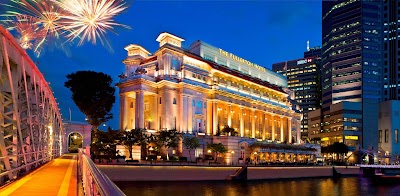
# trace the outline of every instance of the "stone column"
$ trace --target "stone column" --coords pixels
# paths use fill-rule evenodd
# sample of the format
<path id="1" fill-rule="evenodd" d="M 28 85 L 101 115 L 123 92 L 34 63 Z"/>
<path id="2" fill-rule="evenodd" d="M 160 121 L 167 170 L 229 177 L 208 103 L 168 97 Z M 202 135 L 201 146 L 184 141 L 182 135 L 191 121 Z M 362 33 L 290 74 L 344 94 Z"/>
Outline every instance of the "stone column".
<path id="1" fill-rule="evenodd" d="M 297 139 L 297 143 L 300 144 L 301 142 L 301 138 L 300 127 L 301 121 L 296 119 L 297 124 L 296 129 Z"/>
<path id="2" fill-rule="evenodd" d="M 126 116 L 126 112 L 128 109 L 126 103 L 127 98 L 124 94 L 120 95 L 120 130 L 125 130 L 125 129 L 127 126 Z"/>
<path id="3" fill-rule="evenodd" d="M 211 100 L 207 100 L 206 115 L 207 113 L 206 119 L 206 123 L 207 123 L 206 127 L 207 131 L 207 135 L 213 135 L 213 104 Z"/>
<path id="4" fill-rule="evenodd" d="M 218 122 L 218 104 L 217 106 L 218 101 L 215 100 L 213 103 L 213 134 L 214 136 L 217 132 Z"/>
<path id="5" fill-rule="evenodd" d="M 263 114 L 262 117 L 262 140 L 264 141 L 266 138 L 266 124 L 267 120 L 266 116 L 266 112 L 261 113 Z"/>
<path id="6" fill-rule="evenodd" d="M 181 132 L 182 132 L 186 133 L 188 130 L 188 103 L 187 99 L 188 99 L 186 95 L 182 94 L 181 95 L 181 111 L 177 111 L 180 113 L 181 113 Z"/>
<path id="7" fill-rule="evenodd" d="M 242 105 L 240 108 L 240 115 L 239 113 L 240 117 L 240 137 L 244 137 L 244 117 L 243 119 L 244 108 Z"/>
<path id="8" fill-rule="evenodd" d="M 227 119 L 228 117 L 227 122 L 228 126 L 231 127 L 232 125 L 232 118 L 231 105 L 233 104 L 229 103 L 228 106 L 228 115 Z"/>
<path id="9" fill-rule="evenodd" d="M 187 101 L 187 112 L 188 110 L 187 115 L 187 131 L 190 133 L 192 133 L 193 127 L 193 108 L 192 99 L 193 101 L 192 97 L 188 96 Z"/>
<path id="10" fill-rule="evenodd" d="M 291 124 L 292 126 L 292 121 L 291 123 L 292 118 L 288 117 L 287 120 L 288 118 L 288 143 L 290 143 L 291 145 L 292 141 L 292 131 L 291 128 L 292 130 Z"/>
<path id="11" fill-rule="evenodd" d="M 272 136 L 271 134 L 271 139 L 274 143 L 275 139 L 275 130 L 276 120 L 275 122 L 274 114 L 271 114 L 271 118 L 272 122 L 271 127 L 272 131 L 271 129 L 272 133 L 271 131 Z"/>
<path id="12" fill-rule="evenodd" d="M 154 96 L 153 94 L 153 110 L 155 111 L 152 111 L 153 115 L 152 121 L 153 125 L 152 129 L 157 130 L 159 129 L 158 115 L 159 117 L 158 108 L 158 97 L 156 93 Z"/>
<path id="13" fill-rule="evenodd" d="M 136 127 L 134 128 L 144 128 L 144 92 L 142 91 L 137 91 L 136 94 L 136 105 L 135 112 L 137 116 Z"/>
<path id="14" fill-rule="evenodd" d="M 251 136 L 253 138 L 255 138 L 255 123 L 256 119 L 255 114 L 255 109 L 252 109 L 251 112 L 252 121 L 251 124 L 252 125 Z"/>
<path id="15" fill-rule="evenodd" d="M 280 123 L 280 141 L 283 142 L 284 142 L 284 136 L 283 121 L 283 116 L 280 116 L 280 120 L 281 118 Z"/>

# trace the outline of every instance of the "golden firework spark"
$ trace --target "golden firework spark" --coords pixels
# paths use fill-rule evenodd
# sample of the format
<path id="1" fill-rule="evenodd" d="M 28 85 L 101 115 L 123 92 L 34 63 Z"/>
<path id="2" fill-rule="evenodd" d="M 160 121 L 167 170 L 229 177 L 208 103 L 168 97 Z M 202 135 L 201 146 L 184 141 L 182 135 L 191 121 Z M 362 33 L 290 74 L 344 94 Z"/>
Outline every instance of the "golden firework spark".
<path id="1" fill-rule="evenodd" d="M 104 40 L 108 43 L 105 37 L 106 32 L 109 31 L 115 32 L 113 30 L 115 26 L 119 26 L 129 28 L 128 26 L 120 24 L 114 21 L 113 18 L 120 13 L 126 9 L 125 3 L 119 0 L 62 0 L 57 2 L 58 5 L 64 9 L 70 14 L 63 15 L 63 27 L 68 33 L 66 37 L 70 40 L 75 40 L 76 38 L 80 38 L 78 45 L 82 45 L 85 40 L 90 41 L 95 45 L 98 38 L 104 46 Z"/>
<path id="2" fill-rule="evenodd" d="M 53 4 L 52 1 L 46 0 L 29 0 L 31 1 L 23 0 L 10 0 L 16 5 L 10 4 L 5 4 L 8 6 L 17 10 L 18 11 L 7 11 L 7 16 L 11 16 L 26 15 L 36 18 L 36 23 L 40 25 L 44 30 L 48 36 L 53 36 L 57 38 L 63 33 L 63 27 L 61 21 L 63 13 L 63 9 Z"/>
<path id="3" fill-rule="evenodd" d="M 1 16 L 7 16 L 7 20 L 2 20 L 11 27 L 21 26 L 17 33 L 27 35 L 22 37 L 21 44 L 25 49 L 33 49 L 35 53 L 40 54 L 44 44 L 48 37 L 54 37 L 57 42 L 64 39 L 71 43 L 78 38 L 79 40 L 78 45 L 82 45 L 86 40 L 96 45 L 96 40 L 100 40 L 103 45 L 111 46 L 105 38 L 107 31 L 114 32 L 114 28 L 118 26 L 126 28 L 131 28 L 116 22 L 112 19 L 127 8 L 122 0 L 10 0 L 11 4 L 0 4 L 11 9 Z M 31 23 L 31 28 L 21 23 Z M 10 23 L 10 18 L 15 21 Z M 17 22 L 22 19 L 19 24 Z M 25 30 L 20 29 L 25 28 Z"/>

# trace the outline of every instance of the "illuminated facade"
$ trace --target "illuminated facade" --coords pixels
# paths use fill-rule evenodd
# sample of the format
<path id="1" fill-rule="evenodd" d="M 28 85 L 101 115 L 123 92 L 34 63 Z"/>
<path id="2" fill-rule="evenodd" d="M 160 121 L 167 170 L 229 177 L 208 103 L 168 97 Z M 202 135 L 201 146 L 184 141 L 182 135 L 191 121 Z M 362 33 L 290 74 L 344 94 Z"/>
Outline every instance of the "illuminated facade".
<path id="1" fill-rule="evenodd" d="M 295 99 L 299 107 L 299 111 L 302 113 L 303 117 L 301 124 L 301 139 L 305 141 L 308 136 L 308 112 L 318 109 L 320 106 L 320 86 L 319 84 L 320 62 L 318 57 L 310 57 L 273 64 L 272 67 L 273 71 L 283 75 L 283 76 L 287 77 L 288 83 L 288 88 L 294 91 L 295 95 Z"/>
<path id="2" fill-rule="evenodd" d="M 265 68 L 225 51 L 200 41 L 196 41 L 191 45 L 189 50 L 182 48 L 181 43 L 184 39 L 168 33 L 161 33 L 156 40 L 160 43 L 160 47 L 153 55 L 142 47 L 134 44 L 126 46 L 128 56 L 123 62 L 126 66 L 126 73 L 120 76 L 121 80 L 117 85 L 120 90 L 121 129 L 126 130 L 137 128 L 146 128 L 148 132 L 155 132 L 159 130 L 176 128 L 179 132 L 193 134 L 203 137 L 218 135 L 218 131 L 227 125 L 235 129 L 238 134 L 235 141 L 235 148 L 238 148 L 238 141 L 247 138 L 253 141 L 270 141 L 293 143 L 299 141 L 300 133 L 300 121 L 301 115 L 293 111 L 288 100 L 288 95 L 284 90 L 287 85 L 286 78 Z M 239 152 L 234 156 L 240 156 Z"/>
<path id="3" fill-rule="evenodd" d="M 319 138 L 327 133 L 331 135 L 330 141 L 344 134 L 331 128 L 331 117 L 337 114 L 332 114 L 332 104 L 337 104 L 344 101 L 361 103 L 361 130 L 357 126 L 351 127 L 343 132 L 351 131 L 356 129 L 360 132 L 352 136 L 359 136 L 356 144 L 365 149 L 377 149 L 378 145 L 377 137 L 378 123 L 378 108 L 382 93 L 381 77 L 382 67 L 381 41 L 382 37 L 381 8 L 381 1 L 365 1 L 349 0 L 341 1 L 323 1 L 322 6 L 322 39 L 323 43 L 322 50 L 322 65 L 321 69 L 322 97 L 322 108 L 320 112 L 320 116 L 321 126 L 318 133 L 312 133 L 312 137 Z M 343 108 L 343 111 L 352 110 L 352 108 Z M 347 142 L 340 139 L 339 142 Z M 349 104 L 343 104 L 344 107 Z"/>
<path id="4" fill-rule="evenodd" d="M 381 161 L 387 164 L 399 163 L 400 159 L 400 144 L 399 140 L 400 120 L 400 100 L 390 100 L 380 103 L 379 114 L 379 119 L 378 142 L 378 155 Z"/>

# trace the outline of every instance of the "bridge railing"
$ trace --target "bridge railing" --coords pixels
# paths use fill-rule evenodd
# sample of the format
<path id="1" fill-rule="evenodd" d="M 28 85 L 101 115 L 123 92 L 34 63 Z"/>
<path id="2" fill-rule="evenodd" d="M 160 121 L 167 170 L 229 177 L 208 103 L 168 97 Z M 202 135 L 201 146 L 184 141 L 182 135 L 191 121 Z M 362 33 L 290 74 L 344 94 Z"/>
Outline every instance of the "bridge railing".
<path id="1" fill-rule="evenodd" d="M 361 164 L 357 164 L 354 166 L 357 166 L 363 168 L 400 168 L 400 165 L 375 165 Z"/>
<path id="2" fill-rule="evenodd" d="M 79 167 L 78 171 L 80 176 L 82 176 L 83 190 L 86 195 L 93 196 L 91 195 L 98 196 L 96 195 L 105 196 L 123 196 L 125 195 L 107 176 L 97 168 L 93 161 L 92 161 L 88 155 L 86 155 L 82 149 L 79 150 L 78 163 Z"/>

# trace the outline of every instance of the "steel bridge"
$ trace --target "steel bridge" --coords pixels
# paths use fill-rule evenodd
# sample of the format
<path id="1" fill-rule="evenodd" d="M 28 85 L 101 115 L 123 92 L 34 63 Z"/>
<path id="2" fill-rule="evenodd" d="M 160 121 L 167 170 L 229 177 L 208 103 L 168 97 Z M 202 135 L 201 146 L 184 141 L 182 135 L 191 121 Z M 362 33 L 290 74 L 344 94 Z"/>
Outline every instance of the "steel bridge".
<path id="1" fill-rule="evenodd" d="M 0 26 L 0 195 L 42 194 L 53 195 L 79 195 L 80 191 L 87 195 L 112 195 L 119 196 L 124 194 L 106 175 L 101 172 L 87 155 L 81 149 L 77 155 L 61 155 L 67 151 L 66 147 L 67 141 L 67 132 L 72 130 L 64 130 L 60 112 L 51 88 L 35 64 L 7 30 Z M 86 143 L 90 142 L 90 129 L 88 134 L 84 134 Z M 32 172 L 34 168 L 39 168 Z"/>
<path id="2" fill-rule="evenodd" d="M 0 132 L 0 185 L 13 180 L 39 166 L 61 155 L 62 151 L 63 127 L 61 115 L 52 91 L 48 83 L 35 64 L 7 30 L 0 26 Z"/>

